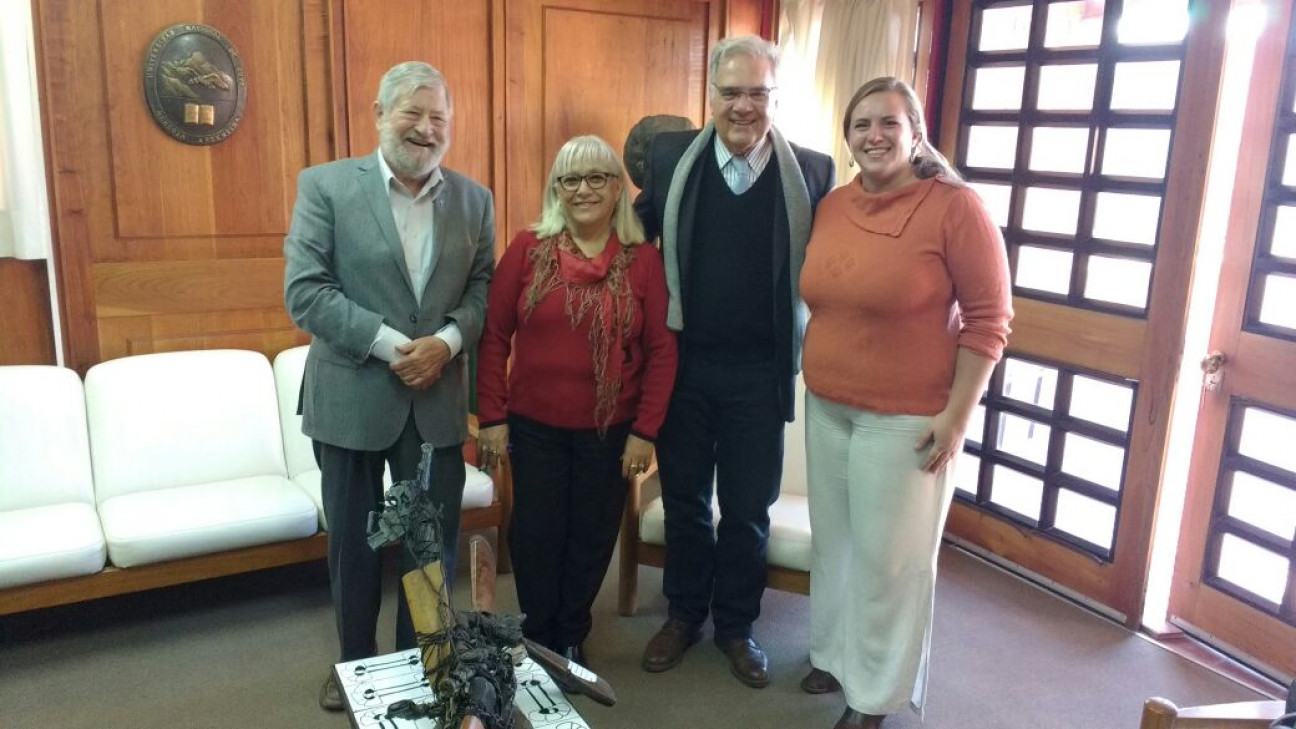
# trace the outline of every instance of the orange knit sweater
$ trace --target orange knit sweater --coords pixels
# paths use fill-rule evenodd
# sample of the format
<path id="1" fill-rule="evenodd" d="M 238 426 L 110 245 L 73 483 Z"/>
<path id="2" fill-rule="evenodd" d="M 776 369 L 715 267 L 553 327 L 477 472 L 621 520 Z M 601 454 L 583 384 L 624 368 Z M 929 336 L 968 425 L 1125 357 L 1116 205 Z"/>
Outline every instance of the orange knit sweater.
<path id="1" fill-rule="evenodd" d="M 959 346 L 998 361 L 1006 343 L 1012 311 L 1008 268 L 1003 237 L 973 190 L 935 177 L 879 194 L 866 193 L 857 177 L 852 183 L 834 190 L 820 202 L 801 278 L 801 292 L 812 313 L 803 347 L 805 384 L 816 395 L 857 408 L 888 414 L 932 415 L 947 405 Z"/>

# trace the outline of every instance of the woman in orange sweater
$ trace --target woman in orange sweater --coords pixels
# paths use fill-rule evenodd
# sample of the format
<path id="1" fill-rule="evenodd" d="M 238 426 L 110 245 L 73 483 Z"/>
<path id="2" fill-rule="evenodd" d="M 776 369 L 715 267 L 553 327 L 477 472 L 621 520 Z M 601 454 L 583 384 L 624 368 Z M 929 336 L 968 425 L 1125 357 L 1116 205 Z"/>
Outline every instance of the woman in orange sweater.
<path id="1" fill-rule="evenodd" d="M 801 683 L 810 694 L 843 690 L 848 706 L 835 729 L 878 728 L 884 716 L 910 707 L 920 713 L 925 699 L 937 552 L 953 489 L 950 465 L 961 449 L 967 423 L 1006 343 L 1011 315 L 1009 272 L 1002 236 L 977 196 L 928 142 L 920 104 L 909 85 L 889 77 L 866 82 L 849 102 L 843 123 L 844 138 L 860 171 L 854 182 L 832 191 L 819 205 L 800 286 L 811 313 L 804 348 L 809 505 L 813 539 L 811 603 L 811 671 Z"/>

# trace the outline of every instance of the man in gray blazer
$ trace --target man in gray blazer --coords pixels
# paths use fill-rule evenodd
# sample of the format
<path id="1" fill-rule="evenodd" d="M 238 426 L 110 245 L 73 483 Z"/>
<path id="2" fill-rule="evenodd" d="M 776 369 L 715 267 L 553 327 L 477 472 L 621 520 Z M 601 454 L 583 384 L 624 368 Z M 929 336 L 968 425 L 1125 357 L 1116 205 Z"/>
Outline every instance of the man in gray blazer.
<path id="1" fill-rule="evenodd" d="M 384 463 L 396 481 L 414 478 L 423 442 L 434 446 L 432 500 L 443 508 L 443 563 L 452 575 L 465 472 L 461 448 L 466 436 L 468 369 L 464 350 L 476 343 L 482 330 L 487 290 L 494 263 L 494 214 L 491 193 L 480 185 L 439 165 L 450 142 L 451 98 L 443 76 L 427 63 L 407 62 L 395 66 L 382 77 L 374 110 L 381 143 L 376 154 L 316 166 L 301 172 L 291 228 L 285 242 L 285 299 L 288 312 L 298 326 L 312 335 L 301 394 L 304 433 L 311 438 L 322 475 L 322 498 L 328 530 L 329 572 L 343 662 L 376 655 L 375 631 L 380 603 L 381 559 L 366 543 L 367 516 L 381 504 Z M 415 637 L 403 594 L 398 604 L 397 649 L 415 647 Z M 320 696 L 321 706 L 332 711 L 343 707 L 331 670 Z"/>

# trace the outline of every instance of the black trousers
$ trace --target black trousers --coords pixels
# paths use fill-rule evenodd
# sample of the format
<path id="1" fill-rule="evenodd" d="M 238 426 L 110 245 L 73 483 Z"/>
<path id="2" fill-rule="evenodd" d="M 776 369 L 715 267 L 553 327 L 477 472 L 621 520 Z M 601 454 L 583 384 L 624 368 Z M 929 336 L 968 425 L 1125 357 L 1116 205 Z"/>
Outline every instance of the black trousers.
<path id="1" fill-rule="evenodd" d="M 726 363 L 692 352 L 683 361 L 657 445 L 665 518 L 666 544 L 664 592 L 669 601 L 669 616 L 698 625 L 711 613 L 716 640 L 751 637 L 766 582 L 766 556 L 769 531 L 768 507 L 777 499 L 782 475 L 784 418 L 780 407 L 777 368 L 772 362 Z M 721 514 L 718 528 L 713 526 L 713 483 Z"/>
<path id="2" fill-rule="evenodd" d="M 602 438 L 596 430 L 561 429 L 511 414 L 509 418 L 510 456 L 513 471 L 514 509 L 509 535 L 519 606 L 526 615 L 524 634 L 530 639 L 555 649 L 583 643 L 592 625 L 590 609 L 607 572 L 616 541 L 628 487 L 621 473 L 621 459 L 631 424 L 612 425 Z"/>
<path id="3" fill-rule="evenodd" d="M 314 453 L 321 470 L 322 499 L 328 528 L 328 556 L 330 583 L 340 644 L 340 661 L 350 661 L 377 655 L 376 628 L 381 601 L 382 555 L 367 544 L 368 513 L 378 510 L 383 496 L 383 463 L 389 464 L 393 482 L 414 479 L 420 458 L 422 441 L 411 414 L 398 440 L 383 451 L 356 451 L 314 441 Z M 453 577 L 465 472 L 461 445 L 435 449 L 433 460 L 433 483 L 428 497 L 443 507 L 443 553 L 448 583 Z M 400 589 L 397 609 L 396 650 L 403 650 L 417 646 L 404 590 Z M 418 567 L 408 552 L 402 547 L 402 574 Z"/>

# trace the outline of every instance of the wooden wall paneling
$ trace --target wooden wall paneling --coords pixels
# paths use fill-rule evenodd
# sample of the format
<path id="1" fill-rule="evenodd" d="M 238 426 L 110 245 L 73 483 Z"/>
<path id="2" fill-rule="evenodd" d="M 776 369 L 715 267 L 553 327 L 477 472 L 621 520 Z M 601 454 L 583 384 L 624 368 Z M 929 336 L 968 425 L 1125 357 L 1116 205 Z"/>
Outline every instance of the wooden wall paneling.
<path id="1" fill-rule="evenodd" d="M 620 153 L 630 127 L 645 115 L 670 113 L 688 117 L 700 125 L 705 119 L 706 53 L 718 34 L 720 5 L 689 0 L 614 2 L 607 0 L 570 0 L 559 4 L 542 0 L 509 3 L 506 17 L 508 110 L 507 152 L 509 167 L 506 227 L 510 235 L 532 223 L 538 216 L 545 177 L 559 147 L 570 137 L 582 134 L 598 134 Z"/>
<path id="2" fill-rule="evenodd" d="M 31 261 L 0 257 L 0 365 L 53 365 L 56 360 L 49 295 L 47 265 L 45 261 Z"/>
<path id="3" fill-rule="evenodd" d="M 361 156 L 375 151 L 378 142 L 373 105 L 382 75 L 396 63 L 413 60 L 427 61 L 443 73 L 450 89 L 454 107 L 451 141 L 445 165 L 489 187 L 493 185 L 492 35 L 491 0 L 459 0 L 451 3 L 432 0 L 391 0 L 379 4 L 362 0 L 344 0 L 342 16 L 348 140 L 349 156 Z"/>
<path id="4" fill-rule="evenodd" d="M 728 0 L 725 4 L 725 17 L 723 27 L 723 37 L 753 34 L 777 41 L 778 19 L 779 10 L 777 0 Z"/>
<path id="5" fill-rule="evenodd" d="M 199 346 L 227 346 L 231 336 L 269 354 L 290 338 L 299 340 L 282 310 L 282 246 L 295 196 L 295 175 L 307 164 L 332 158 L 328 42 L 329 0 L 259 3 L 225 0 L 36 0 L 39 60 L 52 180 L 55 240 L 69 365 L 82 371 L 102 359 L 142 351 L 139 342 L 155 340 L 157 330 L 189 323 L 191 330 L 168 333 L 169 339 Z M 241 56 L 249 96 L 240 126 L 228 140 L 208 147 L 187 146 L 166 135 L 149 116 L 142 89 L 142 60 L 154 36 L 167 26 L 187 22 L 211 25 L 227 36 Z M 215 325 L 227 311 L 246 321 Z"/>
<path id="6" fill-rule="evenodd" d="M 116 0 L 100 4 L 113 174 L 117 239 L 107 239 L 100 260 L 209 256 L 219 245 L 214 235 L 283 235 L 283 223 L 293 204 L 285 181 L 305 162 L 305 132 L 300 54 L 302 12 L 300 5 L 284 3 L 248 3 L 235 0 Z M 202 146 L 185 145 L 164 133 L 151 118 L 140 79 L 143 60 L 154 35 L 172 25 L 187 22 L 207 24 L 222 32 L 238 51 L 247 80 L 247 104 L 242 122 L 232 136 L 217 145 Z M 157 241 L 138 242 L 130 255 L 113 249 L 133 239 L 167 239 L 162 256 Z"/>
<path id="7" fill-rule="evenodd" d="M 74 0 L 35 0 L 34 14 L 42 110 L 47 142 L 46 166 L 52 177 L 53 234 L 64 332 L 65 364 L 81 372 L 100 360 L 90 269 L 94 240 L 113 231 L 113 222 L 104 198 L 111 194 L 108 133 L 102 119 L 106 106 L 97 4 Z"/>

